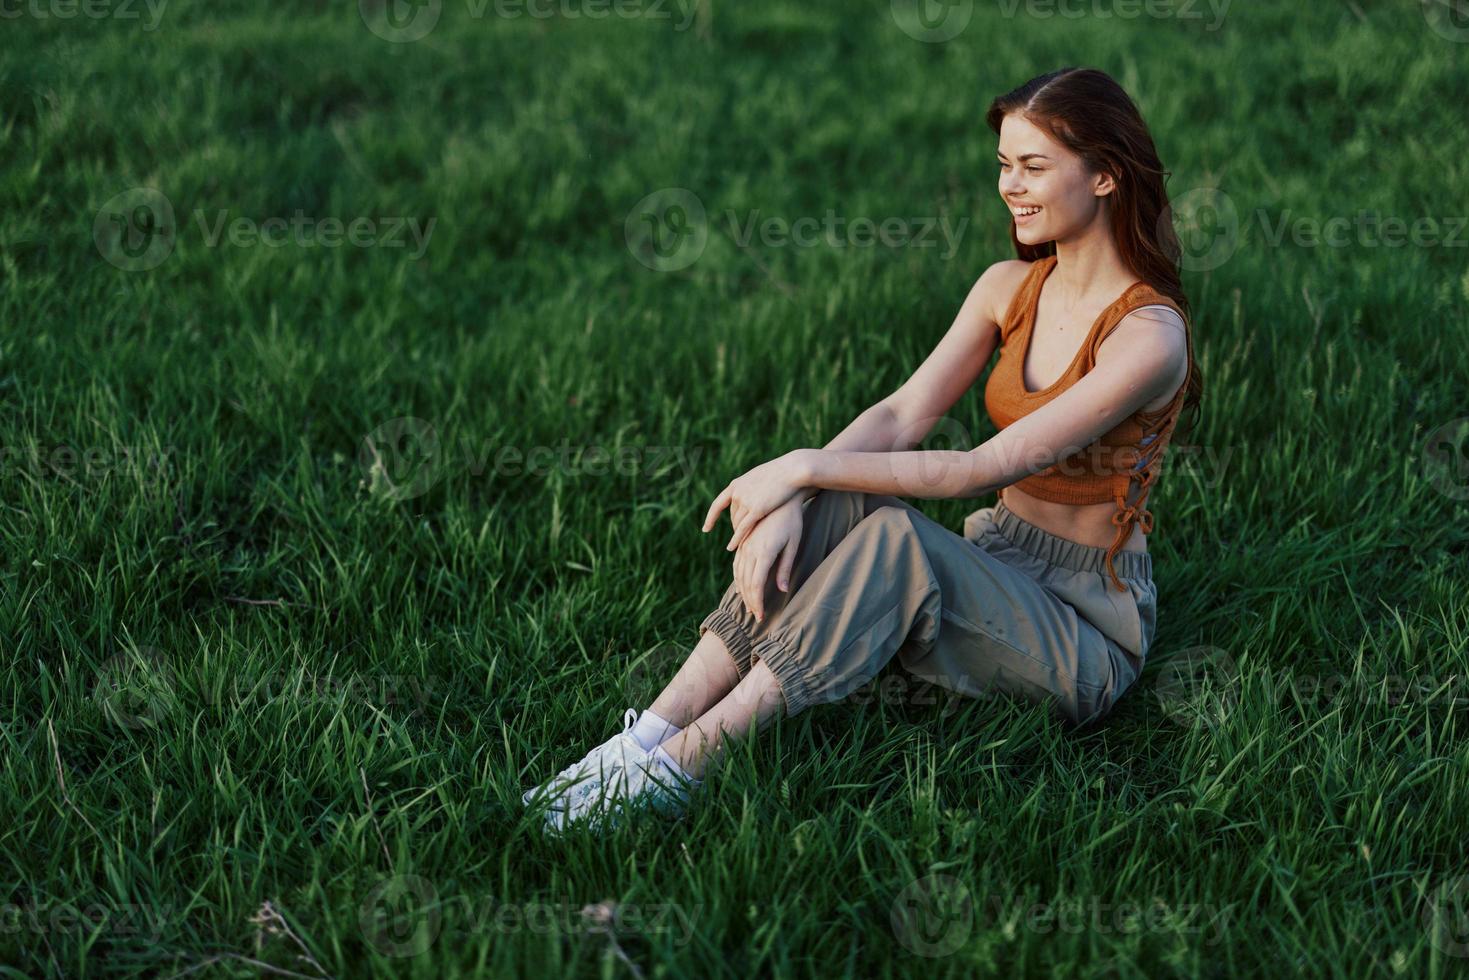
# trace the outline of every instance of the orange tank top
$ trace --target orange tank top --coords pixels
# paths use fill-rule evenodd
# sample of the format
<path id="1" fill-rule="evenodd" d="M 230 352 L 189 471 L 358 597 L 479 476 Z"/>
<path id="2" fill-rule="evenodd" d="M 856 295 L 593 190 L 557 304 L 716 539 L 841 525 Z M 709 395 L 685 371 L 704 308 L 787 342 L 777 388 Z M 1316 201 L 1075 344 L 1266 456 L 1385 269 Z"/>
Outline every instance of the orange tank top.
<path id="1" fill-rule="evenodd" d="M 1106 555 L 1106 568 L 1116 589 L 1126 591 L 1111 562 L 1127 540 L 1135 520 L 1146 534 L 1152 532 L 1153 516 L 1144 506 L 1182 408 L 1188 382 L 1194 371 L 1191 332 L 1186 316 L 1188 368 L 1184 383 L 1167 406 L 1152 413 L 1139 409 L 1084 449 L 1014 483 L 1024 492 L 1046 501 L 1077 505 L 1114 501 L 1117 509 L 1111 520 L 1118 532 Z M 1148 305 L 1163 305 L 1183 314 L 1175 302 L 1143 282 L 1136 282 L 1100 314 L 1069 367 L 1054 384 L 1033 393 L 1026 389 L 1022 369 L 1031 341 L 1041 287 L 1058 260 L 1052 255 L 1033 262 L 1002 320 L 1000 356 L 986 384 L 984 395 L 986 410 L 999 431 L 1060 395 L 1095 366 L 1097 352 L 1102 342 L 1129 312 Z M 1138 483 L 1141 495 L 1129 503 L 1133 482 Z"/>

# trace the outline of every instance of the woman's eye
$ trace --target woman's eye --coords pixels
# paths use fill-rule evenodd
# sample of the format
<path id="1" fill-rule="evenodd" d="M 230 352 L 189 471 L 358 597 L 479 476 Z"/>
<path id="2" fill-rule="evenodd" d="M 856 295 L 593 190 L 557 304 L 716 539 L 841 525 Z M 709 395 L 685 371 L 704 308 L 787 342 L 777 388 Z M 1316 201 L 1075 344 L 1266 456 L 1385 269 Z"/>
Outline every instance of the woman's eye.
<path id="1" fill-rule="evenodd" d="M 1033 173 L 1037 173 L 1041 172 L 1042 168 L 1035 166 L 1027 166 L 1027 171 Z"/>

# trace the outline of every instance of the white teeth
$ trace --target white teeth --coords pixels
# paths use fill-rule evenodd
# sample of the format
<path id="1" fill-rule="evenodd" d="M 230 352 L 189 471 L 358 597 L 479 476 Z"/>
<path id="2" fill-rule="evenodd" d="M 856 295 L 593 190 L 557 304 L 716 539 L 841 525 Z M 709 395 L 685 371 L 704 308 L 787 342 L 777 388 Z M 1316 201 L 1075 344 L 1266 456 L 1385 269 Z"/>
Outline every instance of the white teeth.
<path id="1" fill-rule="evenodd" d="M 1026 216 L 1038 213 L 1042 209 L 1039 207 L 1019 207 L 1013 209 L 1015 214 L 1019 216 Z"/>

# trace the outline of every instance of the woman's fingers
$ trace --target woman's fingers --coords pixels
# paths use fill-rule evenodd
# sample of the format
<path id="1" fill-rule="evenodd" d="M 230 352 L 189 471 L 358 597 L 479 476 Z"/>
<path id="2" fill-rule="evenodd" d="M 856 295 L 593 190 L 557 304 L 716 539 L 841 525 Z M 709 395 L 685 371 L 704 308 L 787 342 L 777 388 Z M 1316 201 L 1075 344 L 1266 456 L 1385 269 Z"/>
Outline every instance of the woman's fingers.
<path id="1" fill-rule="evenodd" d="M 737 501 L 730 503 L 730 527 L 738 527 L 745 519 L 745 515 L 748 511 L 743 503 L 744 502 Z M 726 545 L 727 550 L 734 551 L 737 546 L 735 543 L 735 538 L 730 538 L 729 545 Z"/>
<path id="2" fill-rule="evenodd" d="M 750 602 L 748 591 L 746 562 L 747 554 L 740 552 L 735 555 L 734 565 L 735 579 L 737 590 L 746 608 L 750 611 Z"/>
<path id="3" fill-rule="evenodd" d="M 743 526 L 743 518 L 739 521 L 732 521 L 732 535 L 726 546 L 727 550 L 737 550 L 740 537 L 740 532 Z"/>
<path id="4" fill-rule="evenodd" d="M 755 575 L 756 567 L 755 557 L 747 554 L 744 570 L 746 603 L 747 607 L 759 623 L 762 615 L 760 589 Z"/>
<path id="5" fill-rule="evenodd" d="M 762 574 L 768 572 L 768 562 L 762 570 L 762 558 L 751 549 L 743 548 L 736 553 L 734 565 L 734 574 L 736 589 L 747 610 L 759 621 L 763 621 L 763 581 Z"/>
<path id="6" fill-rule="evenodd" d="M 758 521 L 751 519 L 751 513 L 747 510 L 739 522 L 734 528 L 729 547 L 737 549 L 743 544 L 753 527 Z"/>
<path id="7" fill-rule="evenodd" d="M 776 576 L 778 587 L 784 592 L 789 591 L 789 583 L 799 544 L 798 538 L 793 537 L 782 550 Z"/>
<path id="8" fill-rule="evenodd" d="M 735 527 L 730 543 L 730 547 L 737 549 L 743 545 L 755 528 L 767 515 L 763 514 L 756 515 L 753 511 L 747 509 L 739 522 Z"/>
<path id="9" fill-rule="evenodd" d="M 731 488 L 727 485 L 713 501 L 704 521 L 702 528 L 702 532 L 708 532 L 714 525 L 720 512 L 730 503 L 731 495 Z"/>
<path id="10" fill-rule="evenodd" d="M 752 579 L 752 590 L 756 605 L 756 617 L 758 621 L 763 621 L 764 611 L 764 594 L 774 556 L 763 550 L 753 560 L 751 579 Z"/>

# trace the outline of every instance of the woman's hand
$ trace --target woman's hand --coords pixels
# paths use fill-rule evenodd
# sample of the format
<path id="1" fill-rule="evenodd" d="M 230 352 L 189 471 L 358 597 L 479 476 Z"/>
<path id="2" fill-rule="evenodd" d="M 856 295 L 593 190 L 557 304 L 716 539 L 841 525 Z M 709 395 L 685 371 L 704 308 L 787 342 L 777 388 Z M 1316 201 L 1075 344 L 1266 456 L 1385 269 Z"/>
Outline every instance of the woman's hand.
<path id="1" fill-rule="evenodd" d="M 804 450 L 797 450 L 756 467 L 732 481 L 714 500 L 701 529 L 707 533 L 715 524 L 720 513 L 728 505 L 733 528 L 733 535 L 726 550 L 734 550 L 740 547 L 759 522 L 769 514 L 793 498 L 806 489 L 809 470 Z"/>
<path id="2" fill-rule="evenodd" d="M 759 622 L 763 622 L 765 589 L 773 566 L 776 566 L 776 583 L 781 592 L 789 591 L 790 576 L 802 537 L 803 517 L 803 499 L 799 495 L 772 512 L 757 524 L 738 549 L 734 561 L 734 581 L 745 606 Z"/>

